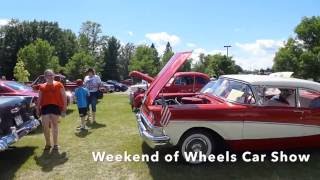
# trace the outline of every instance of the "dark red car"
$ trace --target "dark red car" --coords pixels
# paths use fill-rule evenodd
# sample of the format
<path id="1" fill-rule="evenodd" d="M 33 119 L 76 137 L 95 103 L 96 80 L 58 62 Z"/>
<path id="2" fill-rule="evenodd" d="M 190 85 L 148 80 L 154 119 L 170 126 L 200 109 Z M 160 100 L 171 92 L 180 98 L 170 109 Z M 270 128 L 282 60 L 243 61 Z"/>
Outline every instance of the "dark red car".
<path id="1" fill-rule="evenodd" d="M 199 91 L 203 86 L 207 84 L 210 80 L 209 76 L 203 73 L 197 72 L 178 72 L 174 74 L 174 75 L 165 86 L 161 91 L 161 93 L 167 94 L 167 95 L 180 93 L 189 94 L 193 94 Z M 144 94 L 144 93 L 147 88 L 142 86 L 139 86 L 139 88 L 135 88 L 133 85 L 130 89 L 130 96 L 129 94 L 130 102 L 131 104 L 133 109 L 138 108 L 141 106 L 142 101 Z M 143 73 L 136 71 L 132 71 L 129 75 L 129 76 L 142 79 L 148 83 L 152 84 L 154 82 L 154 78 L 147 75 Z"/>
<path id="2" fill-rule="evenodd" d="M 29 96 L 38 98 L 38 92 L 34 90 L 30 87 L 21 83 L 14 81 L 12 81 L 0 80 L 0 95 L 3 96 Z"/>

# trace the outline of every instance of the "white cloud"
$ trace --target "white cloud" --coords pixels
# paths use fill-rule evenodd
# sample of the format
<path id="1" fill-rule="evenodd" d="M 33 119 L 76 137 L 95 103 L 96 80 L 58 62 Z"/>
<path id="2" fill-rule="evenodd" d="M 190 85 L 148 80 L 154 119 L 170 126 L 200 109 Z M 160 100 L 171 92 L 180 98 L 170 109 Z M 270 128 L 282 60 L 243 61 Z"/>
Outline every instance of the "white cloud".
<path id="1" fill-rule="evenodd" d="M 244 43 L 235 43 L 235 45 L 234 50 L 231 49 L 232 55 L 236 61 L 237 65 L 238 64 L 245 69 L 249 69 L 250 70 L 263 68 L 272 67 L 273 63 L 273 59 L 275 55 L 279 48 L 284 46 L 284 42 L 283 40 L 261 39 L 259 40 L 254 41 L 256 42 Z"/>
<path id="2" fill-rule="evenodd" d="M 191 48 L 196 47 L 196 44 L 192 43 L 187 43 L 186 46 Z"/>
<path id="3" fill-rule="evenodd" d="M 6 19 L 0 19 L 0 26 L 3 26 L 8 24 L 10 20 Z"/>
<path id="4" fill-rule="evenodd" d="M 240 48 L 241 49 L 254 55 L 265 55 L 271 53 L 269 52 L 274 52 L 279 48 L 283 46 L 283 41 L 280 41 L 268 39 L 265 39 L 261 40 L 256 40 L 255 42 L 251 43 L 236 43 L 236 47 Z"/>
<path id="5" fill-rule="evenodd" d="M 224 50 L 217 49 L 209 51 L 206 50 L 202 48 L 198 48 L 194 49 L 192 54 L 191 57 L 193 60 L 193 64 L 194 64 L 199 61 L 199 55 L 202 54 L 206 54 L 204 55 L 211 54 L 223 54 L 225 53 Z"/>
<path id="6" fill-rule="evenodd" d="M 133 32 L 132 31 L 128 31 L 128 35 L 131 36 L 133 36 Z"/>
<path id="7" fill-rule="evenodd" d="M 179 44 L 181 40 L 180 39 L 177 35 L 171 34 L 166 33 L 168 32 L 161 32 L 157 33 L 148 33 L 144 36 L 153 43 L 154 43 L 160 55 L 164 52 L 167 42 L 169 42 L 172 47 L 174 47 Z"/>
<path id="8" fill-rule="evenodd" d="M 279 48 L 284 46 L 284 40 L 261 39 L 262 40 L 257 40 L 253 42 L 243 43 L 236 42 L 233 46 L 229 48 L 229 56 L 232 56 L 236 63 L 245 69 L 250 70 L 272 67 L 273 63 L 273 59 L 275 55 Z M 221 49 L 209 50 L 202 48 L 197 48 L 193 50 L 192 58 L 194 59 L 193 63 L 196 63 L 199 59 L 199 55 L 202 53 L 206 55 L 209 54 L 216 54 L 220 53 L 221 54 L 226 55 L 226 48 Z"/>
<path id="9" fill-rule="evenodd" d="M 176 35 L 171 35 L 166 32 L 161 32 L 157 33 L 148 33 L 144 36 L 147 38 L 152 41 L 156 43 L 164 43 L 171 42 L 169 43 L 173 46 L 177 45 L 180 41 L 180 38 Z"/>

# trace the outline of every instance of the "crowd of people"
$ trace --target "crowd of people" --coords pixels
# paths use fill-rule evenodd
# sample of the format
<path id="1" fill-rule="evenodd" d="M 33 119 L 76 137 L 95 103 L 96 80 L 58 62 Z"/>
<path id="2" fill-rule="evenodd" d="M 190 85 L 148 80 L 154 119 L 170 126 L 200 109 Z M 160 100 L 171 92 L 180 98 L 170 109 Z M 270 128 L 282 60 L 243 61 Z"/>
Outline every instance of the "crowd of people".
<path id="1" fill-rule="evenodd" d="M 58 124 L 60 116 L 64 117 L 66 115 L 67 103 L 67 99 L 64 87 L 62 83 L 54 80 L 54 72 L 49 69 L 44 72 L 46 82 L 40 85 L 39 92 L 39 96 L 37 108 L 37 113 L 40 118 L 41 115 L 43 129 L 45 140 L 45 145 L 44 150 L 59 150 L 58 141 Z M 76 82 L 78 87 L 75 90 L 75 96 L 77 103 L 78 110 L 80 118 L 80 126 L 76 128 L 82 131 L 88 131 L 86 120 L 89 124 L 88 125 L 92 125 L 96 123 L 96 107 L 101 80 L 99 76 L 95 74 L 95 69 L 90 68 L 86 71 L 86 75 L 83 80 L 79 78 Z M 50 130 L 51 128 L 53 142 L 51 142 Z"/>

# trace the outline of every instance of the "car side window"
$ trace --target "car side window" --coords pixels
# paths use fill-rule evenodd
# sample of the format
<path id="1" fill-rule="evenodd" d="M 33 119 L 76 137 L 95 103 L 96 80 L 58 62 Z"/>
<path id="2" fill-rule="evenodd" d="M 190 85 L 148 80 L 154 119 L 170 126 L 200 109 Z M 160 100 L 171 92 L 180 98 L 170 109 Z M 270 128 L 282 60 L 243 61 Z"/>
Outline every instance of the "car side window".
<path id="1" fill-rule="evenodd" d="M 189 76 L 180 76 L 182 77 L 177 77 L 174 82 L 175 85 L 192 85 L 193 83 L 193 77 Z"/>
<path id="2" fill-rule="evenodd" d="M 320 93 L 311 90 L 300 88 L 299 90 L 298 103 L 298 107 L 305 108 L 320 108 Z"/>
<path id="3" fill-rule="evenodd" d="M 259 98 L 258 105 L 263 106 L 267 106 L 286 107 L 296 107 L 296 100 L 295 95 L 296 97 L 296 90 L 292 88 L 272 87 L 255 87 L 257 94 Z"/>
<path id="4" fill-rule="evenodd" d="M 207 84 L 207 80 L 203 79 L 205 78 L 199 77 L 194 78 L 196 79 L 196 84 L 203 85 Z"/>

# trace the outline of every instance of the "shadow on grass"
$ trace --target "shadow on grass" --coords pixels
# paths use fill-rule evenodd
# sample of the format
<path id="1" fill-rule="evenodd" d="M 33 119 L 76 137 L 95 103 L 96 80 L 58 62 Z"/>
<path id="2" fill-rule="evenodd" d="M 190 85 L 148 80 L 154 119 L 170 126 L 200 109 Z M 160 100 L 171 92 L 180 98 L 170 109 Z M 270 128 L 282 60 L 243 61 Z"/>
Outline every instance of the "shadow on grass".
<path id="1" fill-rule="evenodd" d="M 35 150 L 37 147 L 32 146 L 29 146 L 25 147 L 12 147 L 7 150 L 3 152 L 0 152 L 0 179 L 13 179 L 15 175 L 15 174 L 19 169 L 25 162 L 29 157 L 33 155 Z"/>
<path id="2" fill-rule="evenodd" d="M 29 133 L 31 135 L 42 134 L 43 133 L 42 124 L 40 124 L 36 129 Z"/>
<path id="3" fill-rule="evenodd" d="M 50 151 L 42 151 L 44 152 L 40 155 L 42 156 L 34 156 L 34 160 L 36 161 L 36 164 L 42 168 L 42 171 L 47 172 L 52 171 L 54 167 L 59 165 L 63 164 L 68 161 L 68 158 L 66 152 L 63 152 L 61 153 L 57 151 L 53 151 L 53 149 L 50 153 Z"/>
<path id="4" fill-rule="evenodd" d="M 90 123 L 86 125 L 92 129 L 96 129 L 106 127 L 106 124 L 103 124 L 97 122 L 90 124 Z"/>
<path id="5" fill-rule="evenodd" d="M 244 162 L 242 159 L 242 153 L 236 153 L 237 157 L 237 162 L 208 162 L 197 165 L 188 164 L 180 157 L 178 162 L 166 162 L 164 159 L 165 154 L 173 154 L 178 149 L 174 148 L 162 149 L 154 150 L 150 148 L 144 143 L 142 146 L 142 150 L 144 154 L 153 154 L 157 151 L 159 151 L 159 162 L 147 162 L 150 173 L 154 180 L 167 179 L 244 179 L 318 179 L 320 175 L 319 166 L 320 168 L 320 150 L 304 150 L 286 151 L 285 154 L 310 154 L 310 158 L 309 162 L 271 162 L 270 152 L 255 152 L 258 154 L 267 154 L 267 159 L 263 162 Z"/>
<path id="6" fill-rule="evenodd" d="M 75 135 L 80 138 L 84 138 L 93 132 L 87 131 L 78 131 L 74 133 L 76 134 Z"/>
<path id="7" fill-rule="evenodd" d="M 66 111 L 66 115 L 68 115 L 74 112 L 74 109 L 67 109 Z"/>

